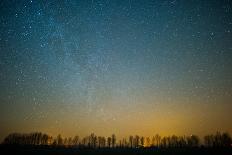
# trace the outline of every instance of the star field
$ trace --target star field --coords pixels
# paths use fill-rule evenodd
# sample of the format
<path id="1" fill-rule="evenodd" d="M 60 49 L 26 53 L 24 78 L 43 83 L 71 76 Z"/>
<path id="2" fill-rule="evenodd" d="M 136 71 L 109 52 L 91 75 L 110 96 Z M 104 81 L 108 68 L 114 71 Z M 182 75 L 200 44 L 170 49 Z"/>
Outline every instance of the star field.
<path id="1" fill-rule="evenodd" d="M 174 133 L 179 134 L 188 134 L 195 133 L 201 135 L 219 130 L 227 131 L 232 133 L 232 127 L 229 119 L 232 108 L 232 74 L 231 70 L 232 62 L 232 4 L 231 0 L 194 1 L 170 0 L 142 1 L 136 0 L 116 1 L 95 0 L 87 1 L 63 0 L 65 1 L 25 0 L 18 1 L 12 0 L 2 0 L 0 4 L 0 120 L 1 127 L 0 134 L 1 139 L 8 133 L 17 131 L 21 132 L 42 131 L 55 135 L 59 133 L 70 136 L 77 134 L 84 135 L 93 132 L 101 135 L 115 133 L 120 136 L 136 133 L 144 136 L 159 133 L 163 135 Z"/>

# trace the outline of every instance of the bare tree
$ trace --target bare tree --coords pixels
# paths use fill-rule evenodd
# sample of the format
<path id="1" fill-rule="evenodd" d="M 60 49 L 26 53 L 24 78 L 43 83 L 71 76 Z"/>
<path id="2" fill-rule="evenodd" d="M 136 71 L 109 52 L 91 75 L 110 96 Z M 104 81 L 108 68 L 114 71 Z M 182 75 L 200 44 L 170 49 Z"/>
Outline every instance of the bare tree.
<path id="1" fill-rule="evenodd" d="M 161 141 L 161 146 L 165 148 L 169 145 L 166 143 L 168 143 L 167 141 L 167 137 L 166 136 L 162 138 Z"/>
<path id="2" fill-rule="evenodd" d="M 96 137 L 94 133 L 93 133 L 89 136 L 90 144 L 91 149 L 92 148 L 96 148 L 97 142 L 97 135 Z"/>
<path id="3" fill-rule="evenodd" d="M 82 142 L 82 144 L 81 145 L 85 147 L 88 147 L 86 146 L 90 147 L 89 137 L 85 137 L 81 140 Z"/>
<path id="4" fill-rule="evenodd" d="M 41 143 L 43 145 L 48 145 L 48 141 L 49 137 L 47 134 L 42 134 Z"/>
<path id="5" fill-rule="evenodd" d="M 207 135 L 204 137 L 205 145 L 209 147 L 230 147 L 230 146 L 232 142 L 230 135 L 228 133 L 224 133 L 216 132 L 216 134 L 214 135 Z"/>
<path id="6" fill-rule="evenodd" d="M 102 146 L 103 148 L 106 147 L 106 141 L 105 137 L 102 137 Z"/>
<path id="7" fill-rule="evenodd" d="M 112 139 L 111 137 L 112 141 L 112 147 L 115 147 L 116 142 L 116 138 L 115 134 L 112 134 Z"/>
<path id="8" fill-rule="evenodd" d="M 103 147 L 104 149 L 105 145 L 105 137 L 103 137 L 99 136 L 98 139 L 98 148 L 99 148 Z"/>
<path id="9" fill-rule="evenodd" d="M 75 135 L 77 136 L 74 136 L 73 140 L 72 138 L 72 144 L 76 146 L 78 145 L 79 141 L 79 136 Z"/>
<path id="10" fill-rule="evenodd" d="M 139 139 L 140 139 L 138 135 L 137 134 L 134 138 L 134 147 L 137 148 L 138 148 L 139 144 Z"/>
<path id="11" fill-rule="evenodd" d="M 176 135 L 172 135 L 170 139 L 170 147 L 177 147 L 178 145 L 178 137 Z"/>
<path id="12" fill-rule="evenodd" d="M 46 134 L 39 132 L 24 134 L 14 133 L 10 134 L 4 139 L 3 144 L 9 144 L 32 145 L 66 145 L 70 146 L 73 145 L 77 146 L 79 143 L 79 147 L 99 148 L 103 148 L 107 146 L 110 148 L 116 147 L 116 137 L 114 133 L 106 139 L 105 137 L 97 136 L 93 133 L 87 136 L 80 140 L 78 136 L 66 138 L 63 139 L 60 134 L 54 139 L 50 136 Z M 136 148 L 145 146 L 149 147 L 154 146 L 167 148 L 165 147 L 171 147 L 175 148 L 180 147 L 199 147 L 199 137 L 195 135 L 187 136 L 189 137 L 182 136 L 178 136 L 178 137 L 174 135 L 161 138 L 157 133 L 152 139 L 152 144 L 149 137 L 144 138 L 137 135 L 133 136 L 129 136 L 129 141 L 125 138 L 119 141 L 119 147 L 127 147 Z M 207 135 L 204 137 L 205 147 L 231 147 L 232 139 L 228 133 L 224 133 L 216 132 L 215 134 Z"/>
<path id="13" fill-rule="evenodd" d="M 61 135 L 60 133 L 57 137 L 57 145 L 63 145 L 63 140 Z"/>
<path id="14" fill-rule="evenodd" d="M 129 136 L 129 141 L 131 149 L 133 146 L 133 136 Z"/>
<path id="15" fill-rule="evenodd" d="M 111 146 L 112 141 L 111 137 L 109 137 L 107 138 L 107 142 L 109 149 Z"/>
<path id="16" fill-rule="evenodd" d="M 144 136 L 140 137 L 140 143 L 143 148 L 144 146 L 144 137 L 142 137 Z"/>
<path id="17" fill-rule="evenodd" d="M 204 136 L 204 138 L 205 146 L 210 147 L 214 146 L 213 145 L 214 140 L 214 136 L 212 135 L 208 135 Z"/>
<path id="18" fill-rule="evenodd" d="M 222 142 L 222 146 L 225 147 L 230 147 L 232 144 L 232 140 L 229 134 L 227 133 L 222 133 L 221 138 Z"/>
<path id="19" fill-rule="evenodd" d="M 151 145 L 153 148 L 156 144 L 156 140 L 155 136 L 153 136 L 151 141 Z"/>
<path id="20" fill-rule="evenodd" d="M 199 140 L 198 136 L 194 135 L 189 136 L 191 137 L 187 137 L 187 143 L 188 147 L 198 147 L 199 145 Z"/>
<path id="21" fill-rule="evenodd" d="M 187 145 L 186 138 L 182 136 L 181 135 L 178 139 L 178 147 L 186 147 Z"/>
<path id="22" fill-rule="evenodd" d="M 151 141 L 153 141 L 153 145 L 157 147 L 159 147 L 161 142 L 161 136 L 158 134 L 157 134 L 154 136 L 154 140 Z"/>
<path id="23" fill-rule="evenodd" d="M 102 143 L 102 137 L 98 136 L 97 140 L 98 140 L 97 144 L 98 142 L 98 148 L 100 148 Z"/>
<path id="24" fill-rule="evenodd" d="M 146 137 L 146 146 L 149 147 L 150 147 L 150 137 Z"/>
<path id="25" fill-rule="evenodd" d="M 122 141 L 122 147 L 128 147 L 128 143 L 126 138 L 123 138 Z M 133 139 L 133 138 L 132 137 L 132 139 Z"/>
<path id="26" fill-rule="evenodd" d="M 67 145 L 72 146 L 73 145 L 72 141 L 73 143 L 72 137 L 69 137 L 68 140 Z"/>

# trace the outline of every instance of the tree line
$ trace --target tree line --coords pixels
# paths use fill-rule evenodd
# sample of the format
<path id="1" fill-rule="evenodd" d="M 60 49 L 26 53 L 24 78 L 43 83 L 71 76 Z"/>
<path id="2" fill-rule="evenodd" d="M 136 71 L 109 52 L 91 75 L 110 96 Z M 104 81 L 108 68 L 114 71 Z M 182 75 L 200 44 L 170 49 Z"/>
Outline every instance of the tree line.
<path id="1" fill-rule="evenodd" d="M 200 146 L 200 138 L 196 135 L 184 136 L 177 136 L 175 135 L 162 137 L 158 134 L 151 137 L 145 137 L 137 135 L 117 140 L 115 134 L 110 135 L 112 136 L 106 137 L 102 136 L 98 136 L 92 133 L 88 136 L 81 138 L 77 136 L 65 138 L 59 134 L 56 138 L 40 132 L 35 132 L 33 133 L 25 134 L 15 133 L 9 134 L 4 140 L 1 144 L 6 144 L 29 145 L 38 145 L 61 146 L 69 147 L 88 148 L 141 148 L 145 147 L 168 148 L 172 148 L 191 147 L 191 148 Z M 217 133 L 204 136 L 204 140 L 201 144 L 206 147 L 232 147 L 232 139 L 228 133 L 215 132 Z"/>

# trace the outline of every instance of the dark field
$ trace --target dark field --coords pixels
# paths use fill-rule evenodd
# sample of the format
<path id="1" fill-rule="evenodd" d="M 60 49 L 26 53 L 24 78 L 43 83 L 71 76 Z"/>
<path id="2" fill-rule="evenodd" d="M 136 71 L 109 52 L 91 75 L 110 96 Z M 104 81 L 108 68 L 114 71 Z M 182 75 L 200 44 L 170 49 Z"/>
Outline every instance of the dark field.
<path id="1" fill-rule="evenodd" d="M 232 148 L 164 148 L 166 149 L 158 148 L 139 148 L 135 149 L 125 148 L 116 148 L 106 149 L 108 148 L 95 149 L 81 148 L 83 149 L 73 148 L 55 147 L 41 146 L 17 146 L 1 145 L 0 148 L 0 153 L 1 155 L 8 154 L 26 154 L 47 155 L 98 155 L 232 155 Z"/>

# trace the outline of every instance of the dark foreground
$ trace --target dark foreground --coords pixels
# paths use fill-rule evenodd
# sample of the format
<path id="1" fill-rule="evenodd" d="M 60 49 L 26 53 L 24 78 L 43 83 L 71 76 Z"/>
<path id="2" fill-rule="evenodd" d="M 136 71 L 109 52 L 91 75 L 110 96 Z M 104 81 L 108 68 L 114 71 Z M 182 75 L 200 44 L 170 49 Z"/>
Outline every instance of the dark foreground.
<path id="1" fill-rule="evenodd" d="M 232 148 L 165 148 L 161 149 L 155 148 L 140 148 L 136 149 L 124 148 L 115 148 L 111 149 L 107 148 L 101 149 L 90 149 L 84 148 L 80 149 L 76 148 L 72 148 L 56 147 L 57 148 L 46 146 L 19 146 L 5 145 L 1 145 L 0 148 L 0 153 L 1 155 L 10 154 L 25 154 L 46 155 L 232 155 Z"/>

